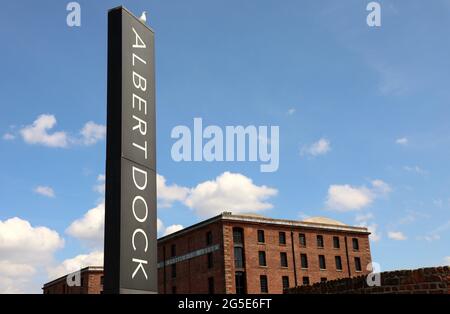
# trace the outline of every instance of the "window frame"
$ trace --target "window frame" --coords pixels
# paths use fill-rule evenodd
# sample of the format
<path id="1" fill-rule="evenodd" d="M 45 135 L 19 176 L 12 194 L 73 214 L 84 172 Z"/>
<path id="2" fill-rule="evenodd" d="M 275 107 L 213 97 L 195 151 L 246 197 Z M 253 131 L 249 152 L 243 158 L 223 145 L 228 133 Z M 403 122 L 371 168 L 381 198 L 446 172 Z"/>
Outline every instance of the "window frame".
<path id="1" fill-rule="evenodd" d="M 265 234 L 264 230 L 259 229 L 258 231 L 257 229 L 257 241 L 260 245 L 261 244 L 265 243 Z M 262 236 L 262 237 L 259 236 L 263 235 Z"/>
<path id="2" fill-rule="evenodd" d="M 323 235 L 316 235 L 316 242 L 317 248 L 323 249 L 324 247 L 324 239 Z"/>
<path id="3" fill-rule="evenodd" d="M 354 257 L 355 269 L 356 272 L 362 272 L 362 268 L 361 259 L 360 257 Z"/>
<path id="4" fill-rule="evenodd" d="M 279 231 L 279 245 L 286 245 L 287 241 L 286 238 L 286 232 L 282 231 Z"/>
<path id="5" fill-rule="evenodd" d="M 258 265 L 261 267 L 267 267 L 267 259 L 266 252 L 264 251 L 258 251 Z M 261 258 L 262 258 L 264 263 L 262 264 Z"/>
<path id="6" fill-rule="evenodd" d="M 335 256 L 335 263 L 336 271 L 342 271 L 343 269 L 342 261 L 342 257 L 340 256 Z M 340 269 L 338 266 L 338 260 L 339 261 Z"/>
<path id="7" fill-rule="evenodd" d="M 360 247 L 359 249 L 359 242 L 358 238 L 352 238 L 352 245 L 353 251 L 359 251 Z"/>
<path id="8" fill-rule="evenodd" d="M 299 233 L 299 241 L 300 247 L 306 248 L 305 247 L 307 246 L 306 234 L 304 233 Z M 303 238 L 303 242 L 302 240 Z"/>
<path id="9" fill-rule="evenodd" d="M 301 268 L 303 269 L 307 269 L 309 268 L 308 261 L 308 257 L 306 253 L 301 253 L 300 256 Z M 304 260 L 303 261 L 303 256 L 306 259 Z M 302 262 L 306 261 L 305 262 L 305 263 Z M 303 266 L 306 265 L 306 267 Z"/>
<path id="10" fill-rule="evenodd" d="M 269 288 L 268 279 L 267 275 L 260 275 L 260 292 L 265 294 L 269 293 Z M 263 286 L 263 282 L 265 283 Z"/>
<path id="11" fill-rule="evenodd" d="M 319 268 L 320 270 L 324 270 L 328 269 L 326 267 L 326 260 L 325 255 L 322 255 L 322 254 L 318 256 L 319 262 Z M 324 267 L 321 266 L 323 260 L 323 265 Z"/>
<path id="12" fill-rule="evenodd" d="M 340 240 L 339 236 L 333 236 L 333 248 L 336 249 L 340 249 Z"/>
<path id="13" fill-rule="evenodd" d="M 287 268 L 289 267 L 288 263 L 288 259 L 287 252 L 280 252 L 280 266 L 283 268 Z"/>

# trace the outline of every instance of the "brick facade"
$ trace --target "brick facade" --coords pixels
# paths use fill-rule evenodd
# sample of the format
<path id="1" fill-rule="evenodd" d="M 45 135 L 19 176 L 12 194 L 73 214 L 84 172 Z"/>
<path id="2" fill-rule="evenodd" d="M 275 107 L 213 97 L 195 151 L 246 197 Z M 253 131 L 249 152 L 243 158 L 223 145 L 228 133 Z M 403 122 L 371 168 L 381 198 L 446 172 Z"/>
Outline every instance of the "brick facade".
<path id="1" fill-rule="evenodd" d="M 322 218 L 311 221 L 293 221 L 267 218 L 259 216 L 241 215 L 233 215 L 229 212 L 220 215 L 159 239 L 158 244 L 158 285 L 159 293 L 235 293 L 240 292 L 252 294 L 265 293 L 283 293 L 283 282 L 290 287 L 302 285 L 306 277 L 311 284 L 321 281 L 356 276 L 367 273 L 366 266 L 371 260 L 368 232 L 366 228 L 348 226 L 331 220 Z M 102 287 L 95 284 L 98 279 L 92 279 L 92 284 L 79 290 L 79 293 L 100 293 Z M 51 283 L 44 285 L 44 292 L 57 293 L 65 293 Z M 307 267 L 302 267 L 301 254 L 306 254 Z M 324 269 L 320 269 L 319 256 L 323 256 L 325 262 Z M 342 269 L 336 269 L 336 255 L 341 260 Z M 306 245 L 300 244 L 300 234 L 305 235 Z M 260 253 L 265 257 L 265 265 L 260 265 Z M 318 236 L 323 238 L 323 247 L 318 246 Z M 353 250 L 353 241 L 357 241 L 358 248 Z M 354 259 L 359 258 L 359 271 Z M 242 261 L 234 254 L 242 254 Z M 280 241 L 280 232 L 284 241 Z M 264 240 L 258 239 L 263 234 Z"/>
<path id="2" fill-rule="evenodd" d="M 80 282 L 81 286 L 68 286 L 66 282 L 66 276 L 59 278 L 44 285 L 43 290 L 44 294 L 98 294 L 102 293 L 103 289 L 103 267 L 87 267 L 80 270 L 80 275 L 81 279 Z"/>
<path id="3" fill-rule="evenodd" d="M 290 289 L 285 292 L 289 294 L 450 294 L 450 267 L 444 267 L 425 268 L 413 270 L 405 270 L 380 273 L 381 279 L 380 286 L 376 286 L 368 287 L 366 280 L 366 276 L 362 276 L 351 278 L 346 278 L 322 283 L 318 283 L 311 286 L 304 286 Z"/>

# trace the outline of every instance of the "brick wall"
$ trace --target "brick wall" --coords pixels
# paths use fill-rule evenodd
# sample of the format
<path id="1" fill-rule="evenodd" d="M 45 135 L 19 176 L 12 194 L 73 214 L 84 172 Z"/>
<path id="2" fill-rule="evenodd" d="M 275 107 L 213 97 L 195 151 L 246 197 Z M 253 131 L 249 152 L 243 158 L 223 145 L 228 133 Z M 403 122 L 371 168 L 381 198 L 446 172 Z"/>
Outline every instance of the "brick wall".
<path id="1" fill-rule="evenodd" d="M 223 238 L 221 224 L 219 221 L 194 230 L 182 235 L 174 237 L 158 243 L 158 262 L 163 262 L 164 258 L 164 249 L 166 261 L 172 258 L 171 251 L 172 244 L 176 246 L 176 256 L 182 256 L 197 250 L 207 248 L 206 237 L 207 232 L 212 232 L 212 245 L 220 244 L 220 249 L 213 252 L 213 268 L 208 268 L 208 258 L 206 254 L 187 260 L 176 263 L 176 277 L 172 279 L 172 270 L 170 265 L 166 266 L 165 273 L 163 268 L 158 268 L 158 291 L 162 294 L 165 292 L 170 295 L 175 287 L 177 293 L 208 293 L 208 278 L 214 278 L 214 289 L 215 293 L 225 293 L 225 285 L 223 272 L 224 268 L 223 263 Z"/>
<path id="2" fill-rule="evenodd" d="M 381 286 L 369 287 L 366 282 L 366 276 L 361 276 L 330 281 L 316 284 L 309 286 L 302 286 L 290 289 L 285 293 L 292 294 L 450 294 L 450 268 L 446 266 L 444 267 L 425 268 L 414 270 L 405 270 L 386 272 L 381 272 Z"/>
<path id="3" fill-rule="evenodd" d="M 103 290 L 103 286 L 101 282 L 103 275 L 103 271 L 89 271 L 82 271 L 81 276 L 81 286 L 75 286 L 69 287 L 66 283 L 66 275 L 48 286 L 44 286 L 43 291 L 44 294 L 100 294 Z"/>
<path id="4" fill-rule="evenodd" d="M 366 266 L 371 262 L 370 248 L 368 234 L 322 230 L 311 228 L 299 228 L 284 226 L 278 226 L 266 224 L 253 224 L 234 222 L 225 222 L 223 227 L 224 241 L 226 285 L 226 293 L 235 293 L 236 289 L 234 275 L 236 270 L 234 266 L 233 237 L 233 228 L 241 228 L 244 233 L 245 270 L 247 285 L 247 293 L 254 294 L 261 294 L 260 281 L 261 274 L 267 276 L 269 293 L 283 294 L 282 276 L 288 277 L 290 287 L 295 287 L 295 278 L 297 278 L 297 285 L 301 285 L 304 277 L 308 277 L 311 284 L 319 281 L 323 278 L 330 280 L 362 274 L 367 274 Z M 259 266 L 258 251 L 266 252 L 267 266 Z M 288 267 L 282 267 L 280 261 L 280 252 L 287 253 Z M 257 243 L 257 230 L 264 230 L 265 244 Z M 308 268 L 301 268 L 301 254 L 307 254 Z M 324 255 L 326 262 L 326 269 L 319 269 L 319 255 Z M 340 256 L 342 261 L 342 270 L 336 270 L 335 256 Z M 279 231 L 286 233 L 286 244 L 279 244 Z M 361 259 L 361 270 L 357 272 L 354 261 L 355 256 Z M 322 235 L 324 240 L 323 248 L 317 247 L 317 235 Z M 306 235 L 306 246 L 301 246 L 299 236 L 300 232 Z M 355 237 L 359 244 L 359 250 L 353 250 L 352 241 Z M 339 237 L 339 248 L 333 248 L 333 237 Z M 295 272 L 294 269 L 294 258 L 295 260 Z M 347 240 L 347 249 L 345 244 Z"/>

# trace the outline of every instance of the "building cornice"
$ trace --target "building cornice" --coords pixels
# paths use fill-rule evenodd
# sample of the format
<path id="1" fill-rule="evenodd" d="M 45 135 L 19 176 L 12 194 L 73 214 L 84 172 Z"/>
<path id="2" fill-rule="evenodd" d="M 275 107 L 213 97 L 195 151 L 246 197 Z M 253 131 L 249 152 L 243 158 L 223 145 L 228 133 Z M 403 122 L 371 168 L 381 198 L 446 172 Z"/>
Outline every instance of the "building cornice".
<path id="1" fill-rule="evenodd" d="M 313 222 L 279 219 L 269 218 L 261 216 L 243 215 L 236 215 L 229 212 L 224 212 L 221 214 L 171 234 L 158 239 L 158 242 L 164 242 L 168 240 L 182 235 L 188 232 L 201 228 L 218 221 L 224 221 L 271 225 L 295 228 L 316 229 L 327 231 L 335 231 L 356 233 L 368 235 L 371 234 L 366 227 L 353 226 L 347 225 L 340 225 L 328 224 Z"/>

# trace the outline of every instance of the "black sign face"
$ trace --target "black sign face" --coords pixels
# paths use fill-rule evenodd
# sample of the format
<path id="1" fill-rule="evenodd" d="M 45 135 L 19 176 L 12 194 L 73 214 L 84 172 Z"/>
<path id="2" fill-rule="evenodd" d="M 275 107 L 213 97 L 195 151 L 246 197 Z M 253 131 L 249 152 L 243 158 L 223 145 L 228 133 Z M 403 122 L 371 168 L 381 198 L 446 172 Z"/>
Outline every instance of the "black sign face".
<path id="1" fill-rule="evenodd" d="M 105 224 L 104 292 L 109 293 L 157 293 L 157 259 L 156 254 L 157 244 L 156 187 L 155 113 L 154 46 L 154 35 L 152 30 L 145 25 L 124 8 L 120 7 L 108 11 L 108 101 Z"/>

